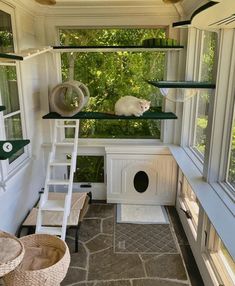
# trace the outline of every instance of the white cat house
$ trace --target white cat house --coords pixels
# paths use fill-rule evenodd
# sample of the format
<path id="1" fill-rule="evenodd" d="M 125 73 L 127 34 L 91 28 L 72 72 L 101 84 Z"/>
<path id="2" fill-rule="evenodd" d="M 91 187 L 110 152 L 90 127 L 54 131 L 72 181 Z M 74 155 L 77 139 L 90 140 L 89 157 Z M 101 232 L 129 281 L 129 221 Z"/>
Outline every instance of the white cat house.
<path id="1" fill-rule="evenodd" d="M 176 179 L 177 166 L 174 159 L 166 147 L 139 146 L 133 147 L 121 146 L 117 147 L 107 147 L 105 148 L 107 156 L 107 201 L 111 203 L 145 204 L 154 205 L 175 205 L 176 187 Z"/>

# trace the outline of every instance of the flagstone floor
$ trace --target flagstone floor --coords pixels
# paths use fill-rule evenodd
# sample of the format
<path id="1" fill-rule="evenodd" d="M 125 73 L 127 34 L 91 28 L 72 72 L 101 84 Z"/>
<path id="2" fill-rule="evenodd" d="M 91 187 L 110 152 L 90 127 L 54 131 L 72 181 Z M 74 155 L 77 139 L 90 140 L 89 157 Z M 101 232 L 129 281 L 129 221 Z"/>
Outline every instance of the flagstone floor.
<path id="1" fill-rule="evenodd" d="M 160 232 L 157 247 L 152 248 L 154 252 L 138 252 L 139 248 L 135 248 L 135 252 L 116 251 L 115 246 L 115 230 L 116 224 L 115 219 L 115 215 L 116 206 L 111 204 L 93 203 L 90 207 L 82 223 L 79 234 L 79 249 L 78 253 L 74 253 L 74 235 L 73 230 L 69 230 L 67 236 L 67 242 L 69 246 L 71 254 L 71 263 L 67 275 L 60 286 L 204 286 L 201 278 L 177 214 L 175 208 L 169 206 L 168 211 L 170 218 L 170 235 L 168 231 Z M 153 238 L 149 232 L 149 242 Z M 158 228 L 158 225 L 152 225 L 153 229 Z M 139 234 L 135 241 L 139 239 L 141 233 Z M 159 240 L 163 243 L 159 247 Z M 144 236 L 146 240 L 146 232 Z M 140 240 L 142 244 L 144 240 Z M 126 224 L 127 229 L 129 224 Z"/>

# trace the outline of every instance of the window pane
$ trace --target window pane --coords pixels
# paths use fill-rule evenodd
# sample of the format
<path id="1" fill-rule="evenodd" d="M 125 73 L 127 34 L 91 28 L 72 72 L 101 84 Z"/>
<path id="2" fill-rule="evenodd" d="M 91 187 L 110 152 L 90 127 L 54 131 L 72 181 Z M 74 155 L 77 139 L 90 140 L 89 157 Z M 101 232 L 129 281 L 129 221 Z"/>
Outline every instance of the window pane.
<path id="1" fill-rule="evenodd" d="M 196 130 L 194 146 L 204 157 L 205 150 L 206 140 L 206 133 L 208 121 L 209 98 L 209 96 L 210 96 L 208 91 L 200 91 L 198 95 L 198 106 L 196 122 Z"/>
<path id="2" fill-rule="evenodd" d="M 196 102 L 195 106 L 196 114 L 195 128 L 194 131 L 193 146 L 199 153 L 202 158 L 204 158 L 206 142 L 206 136 L 208 120 L 208 115 L 211 92 L 210 90 L 200 90 L 197 94 Z M 206 82 L 214 82 L 215 78 L 216 62 L 216 52 L 217 34 L 214 32 L 203 31 L 203 39 L 202 54 L 200 59 L 199 72 L 199 81 Z"/>
<path id="3" fill-rule="evenodd" d="M 77 156 L 76 170 L 74 174 L 74 181 L 77 182 L 88 182 L 103 183 L 104 181 L 104 156 Z"/>
<path id="4" fill-rule="evenodd" d="M 18 87 L 17 83 L 16 68 L 15 66 L 0 66 L 0 95 L 2 99 L 2 103 L 6 108 L 5 112 L 4 110 L 4 115 L 17 111 L 20 109 L 19 102 Z"/>
<path id="5" fill-rule="evenodd" d="M 5 121 L 5 127 L 6 137 L 8 140 L 21 139 L 23 138 L 22 131 L 21 119 L 20 114 L 18 114 L 11 117 L 6 118 Z M 24 153 L 24 149 L 21 149 L 10 157 L 9 162 L 10 163 L 11 163 Z"/>
<path id="6" fill-rule="evenodd" d="M 215 74 L 216 62 L 216 52 L 217 34 L 214 32 L 203 31 L 203 35 L 204 39 L 203 40 L 203 46 L 201 62 L 200 71 L 200 76 L 199 80 L 203 81 L 212 82 L 213 82 Z"/>
<path id="7" fill-rule="evenodd" d="M 0 10 L 0 52 L 4 53 L 13 52 L 14 52 L 13 37 L 11 20 L 11 16 L 3 11 Z"/>
<path id="8" fill-rule="evenodd" d="M 146 83 L 144 79 L 151 79 L 162 80 L 164 76 L 165 60 L 165 53 L 161 52 L 150 53 L 148 52 L 119 52 L 107 53 L 93 52 L 91 53 L 64 53 L 61 55 L 62 63 L 62 75 L 64 81 L 74 79 L 82 82 L 88 86 L 91 96 L 85 111 L 94 111 L 114 113 L 114 106 L 116 101 L 123 96 L 130 95 L 151 100 L 151 106 L 161 108 L 162 102 L 162 96 L 159 90 Z M 60 33 L 61 44 L 66 45 L 141 45 L 143 39 L 153 37 L 158 37 L 165 38 L 165 31 L 162 29 L 117 29 L 95 30 L 61 30 Z M 160 121 L 152 120 L 131 121 L 123 120 L 114 121 L 94 120 L 81 121 L 80 133 L 80 137 L 101 138 L 160 138 Z"/>
<path id="9" fill-rule="evenodd" d="M 10 140 L 13 139 L 21 139 L 23 138 L 22 133 L 21 118 L 20 114 L 19 114 L 12 116 L 5 119 L 5 124 L 6 138 Z"/>
<path id="10" fill-rule="evenodd" d="M 235 188 L 235 121 L 234 119 L 232 130 L 231 148 L 230 151 L 230 158 L 228 172 L 228 179 L 227 177 L 228 182 L 232 185 L 233 188 Z"/>
<path id="11" fill-rule="evenodd" d="M 181 191 L 181 196 L 183 201 L 186 208 L 189 212 L 191 214 L 192 220 L 193 225 L 196 230 L 198 225 L 199 207 L 198 200 L 196 196 L 188 182 L 184 176 L 183 178 L 183 183 Z"/>
<path id="12" fill-rule="evenodd" d="M 215 273 L 220 279 L 223 285 L 235 285 L 235 262 L 233 258 L 230 254 L 228 250 L 219 236 L 215 229 L 211 224 L 210 226 L 209 240 L 208 250 Z"/>
<path id="13" fill-rule="evenodd" d="M 222 254 L 227 262 L 229 266 L 233 273 L 234 283 L 235 281 L 235 262 L 229 253 L 227 249 L 221 240 L 220 247 Z"/>

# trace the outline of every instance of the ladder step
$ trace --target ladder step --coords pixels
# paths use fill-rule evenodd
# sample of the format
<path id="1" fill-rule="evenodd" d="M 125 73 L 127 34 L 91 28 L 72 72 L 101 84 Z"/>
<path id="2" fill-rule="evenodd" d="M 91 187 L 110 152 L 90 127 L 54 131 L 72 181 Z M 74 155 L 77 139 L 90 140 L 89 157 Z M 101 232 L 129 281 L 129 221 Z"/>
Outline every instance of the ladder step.
<path id="1" fill-rule="evenodd" d="M 76 128 L 76 125 L 68 125 L 62 124 L 64 125 L 58 125 L 55 127 L 60 128 Z"/>
<path id="2" fill-rule="evenodd" d="M 69 185 L 69 180 L 49 180 L 48 182 L 47 180 L 47 185 Z"/>
<path id="3" fill-rule="evenodd" d="M 63 161 L 56 160 L 51 162 L 50 161 L 50 166 L 71 166 L 71 160 Z"/>
<path id="4" fill-rule="evenodd" d="M 74 147 L 74 142 L 58 142 L 60 143 L 55 143 L 55 146 L 60 147 Z"/>
<path id="5" fill-rule="evenodd" d="M 37 233 L 42 234 L 60 235 L 61 237 L 62 233 L 62 227 L 49 227 L 41 226 L 37 231 Z"/>
<path id="6" fill-rule="evenodd" d="M 41 210 L 46 211 L 64 211 L 65 209 L 64 204 L 66 203 L 62 200 L 48 200 L 42 205 Z"/>

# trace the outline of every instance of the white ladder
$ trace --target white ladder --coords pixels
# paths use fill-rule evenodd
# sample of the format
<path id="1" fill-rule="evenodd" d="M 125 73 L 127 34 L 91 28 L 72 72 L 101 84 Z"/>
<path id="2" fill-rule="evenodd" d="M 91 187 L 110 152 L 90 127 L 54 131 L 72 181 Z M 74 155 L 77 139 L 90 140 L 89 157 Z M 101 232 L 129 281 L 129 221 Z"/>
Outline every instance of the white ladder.
<path id="1" fill-rule="evenodd" d="M 78 138 L 79 124 L 79 120 L 65 120 L 57 119 L 54 124 L 54 128 L 52 146 L 48 161 L 46 177 L 44 191 L 40 198 L 37 220 L 36 227 L 36 233 L 51 234 L 60 236 L 64 241 L 66 234 L 67 220 L 70 213 L 72 196 L 73 179 L 76 168 L 77 152 Z M 60 226 L 44 226 L 43 221 L 43 216 L 47 211 L 54 212 L 63 212 L 63 218 Z M 64 200 L 51 200 L 47 197 L 51 186 L 63 186 L 67 190 Z M 68 179 L 63 178 L 61 179 L 53 179 L 53 173 L 57 167 L 70 167 L 70 170 Z M 64 141 L 58 140 L 62 130 L 67 130 L 72 127 L 75 131 L 73 141 L 67 140 Z M 61 147 L 69 148 L 69 153 L 71 156 L 71 160 L 63 159 L 61 160 L 59 151 Z"/>

